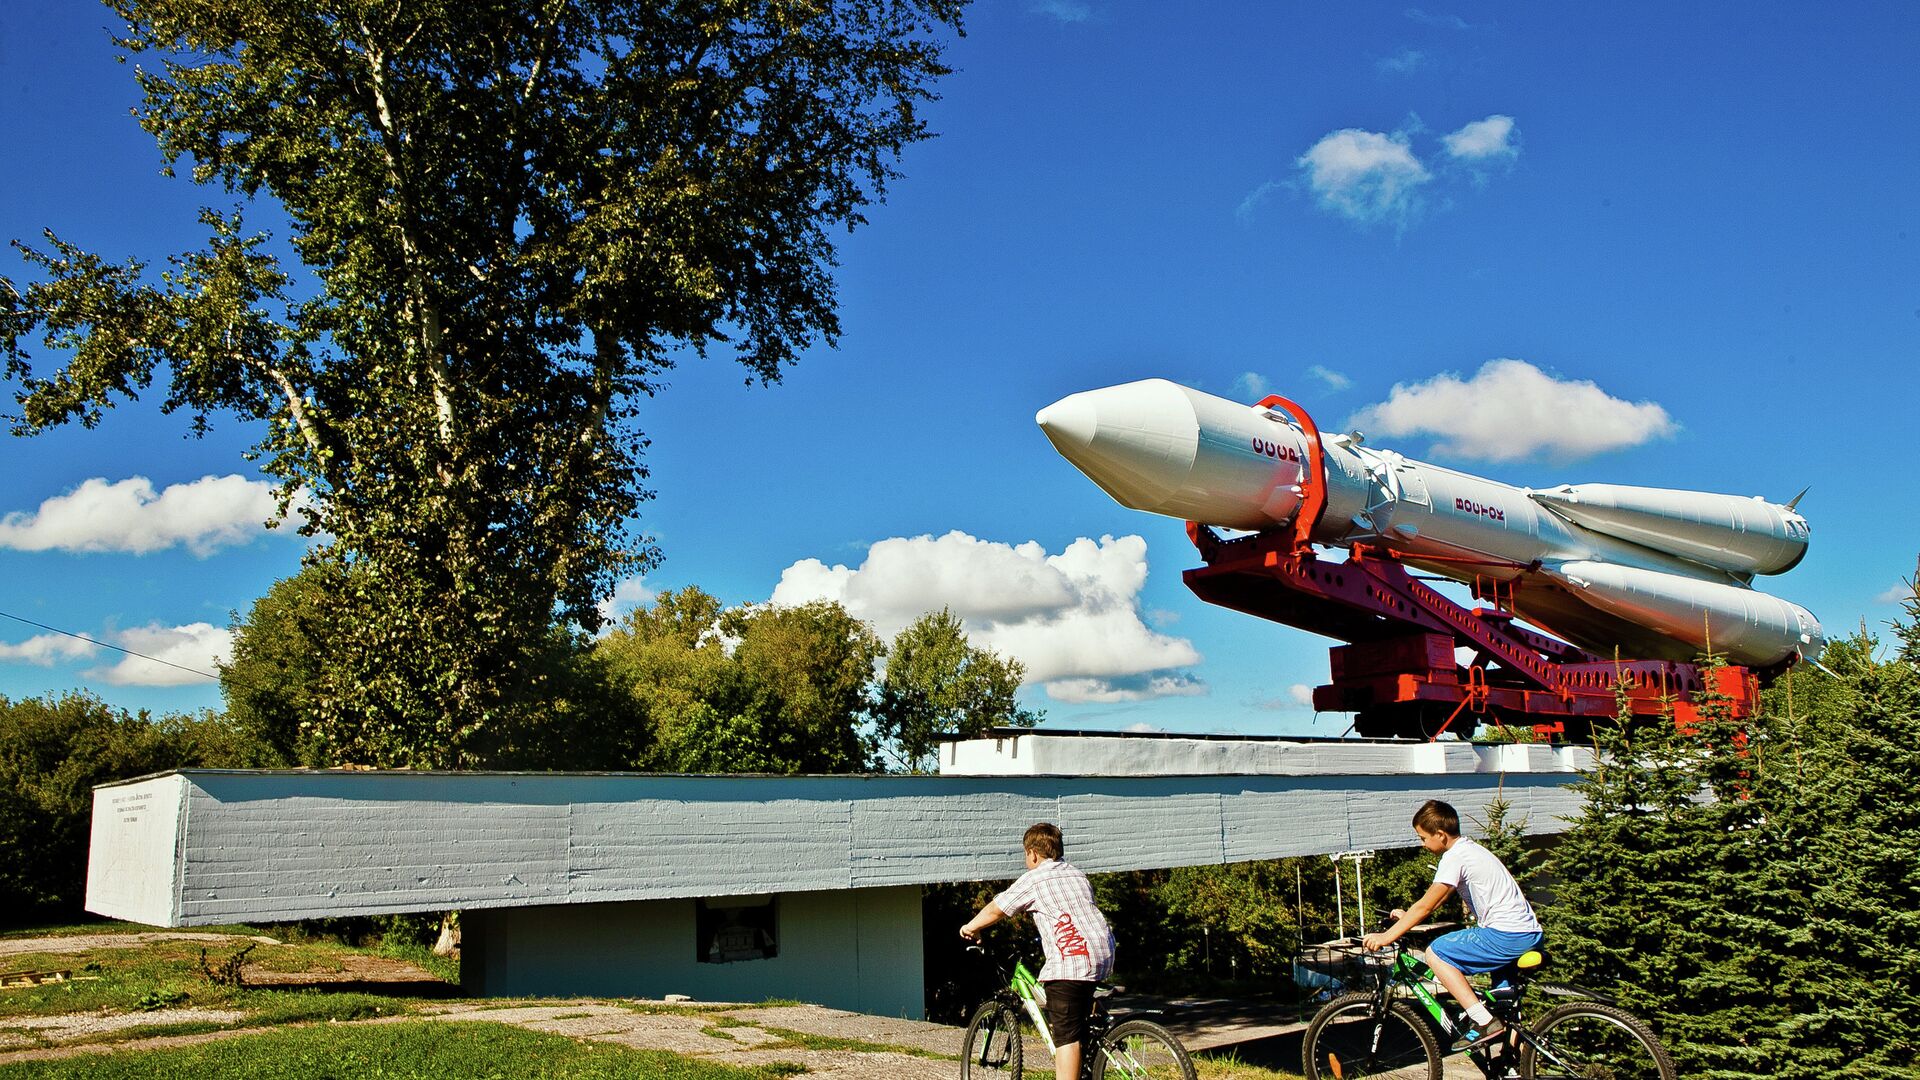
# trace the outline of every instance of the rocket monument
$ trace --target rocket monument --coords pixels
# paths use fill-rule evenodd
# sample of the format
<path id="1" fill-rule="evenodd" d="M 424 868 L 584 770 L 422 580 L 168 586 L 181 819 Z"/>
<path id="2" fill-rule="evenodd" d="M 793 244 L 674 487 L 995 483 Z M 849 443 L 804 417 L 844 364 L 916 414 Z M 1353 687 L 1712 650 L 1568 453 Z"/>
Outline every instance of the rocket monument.
<path id="1" fill-rule="evenodd" d="M 1715 493 L 1603 484 L 1580 484 L 1541 489 L 1517 487 L 1365 445 L 1360 434 L 1321 434 L 1305 414 L 1278 397 L 1249 407 L 1165 380 L 1151 379 L 1073 394 L 1042 409 L 1035 419 L 1058 451 L 1123 506 L 1217 527 L 1252 531 L 1292 529 L 1303 543 L 1350 549 L 1359 544 L 1389 553 L 1409 567 L 1467 583 L 1505 582 L 1514 614 L 1595 654 L 1688 661 L 1710 647 L 1735 664 L 1766 670 L 1817 658 L 1825 642 L 1818 621 L 1805 608 L 1752 587 L 1754 577 L 1784 573 L 1803 559 L 1810 529 L 1794 505 Z"/>

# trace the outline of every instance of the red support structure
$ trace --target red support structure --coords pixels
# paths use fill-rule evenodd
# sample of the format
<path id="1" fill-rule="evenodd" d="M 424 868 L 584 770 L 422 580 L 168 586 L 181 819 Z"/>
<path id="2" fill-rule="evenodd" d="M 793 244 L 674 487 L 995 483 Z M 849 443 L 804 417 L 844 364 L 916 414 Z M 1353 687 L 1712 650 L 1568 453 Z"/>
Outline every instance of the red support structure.
<path id="1" fill-rule="evenodd" d="M 1684 726 L 1695 716 L 1691 699 L 1704 685 L 1697 665 L 1667 661 L 1608 659 L 1514 624 L 1511 583 L 1487 582 L 1474 588 L 1475 597 L 1494 601 L 1491 608 L 1464 608 L 1414 577 L 1392 554 L 1357 545 L 1346 562 L 1322 562 L 1305 538 L 1310 526 L 1223 541 L 1208 527 L 1190 523 L 1187 529 L 1205 564 L 1183 574 L 1189 589 L 1208 602 L 1345 641 L 1330 651 L 1331 682 L 1313 691 L 1315 709 L 1356 712 L 1355 729 L 1362 736 L 1434 738 L 1448 730 L 1466 738 L 1480 724 L 1530 727 L 1545 737 L 1581 737 L 1593 718 L 1616 715 L 1620 690 L 1634 716 L 1665 716 Z M 1729 698 L 1735 716 L 1747 716 L 1758 703 L 1759 679 L 1745 668 L 1725 667 L 1714 672 L 1714 689 Z"/>

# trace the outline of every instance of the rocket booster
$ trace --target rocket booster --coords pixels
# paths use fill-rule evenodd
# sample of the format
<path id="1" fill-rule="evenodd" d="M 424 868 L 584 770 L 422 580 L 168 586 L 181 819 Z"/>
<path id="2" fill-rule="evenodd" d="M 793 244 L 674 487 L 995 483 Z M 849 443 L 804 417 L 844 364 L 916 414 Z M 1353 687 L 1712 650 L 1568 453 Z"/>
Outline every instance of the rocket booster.
<path id="1" fill-rule="evenodd" d="M 1798 563 L 1808 547 L 1808 522 L 1792 507 L 1723 494 L 1604 484 L 1567 485 L 1545 490 L 1520 488 L 1363 445 L 1359 434 L 1322 434 L 1286 408 L 1242 405 L 1158 378 L 1076 393 L 1042 409 L 1035 419 L 1057 450 L 1118 502 L 1130 508 L 1237 530 L 1299 528 L 1303 508 L 1311 515 L 1306 535 L 1314 543 L 1345 548 L 1360 542 L 1390 550 L 1408 565 L 1459 581 L 1513 581 L 1516 613 L 1584 648 L 1610 656 L 1616 647 L 1635 658 L 1687 660 L 1709 647 L 1736 663 L 1759 668 L 1818 655 L 1825 642 L 1818 622 L 1805 608 L 1751 588 L 1753 576 L 1783 573 Z"/>

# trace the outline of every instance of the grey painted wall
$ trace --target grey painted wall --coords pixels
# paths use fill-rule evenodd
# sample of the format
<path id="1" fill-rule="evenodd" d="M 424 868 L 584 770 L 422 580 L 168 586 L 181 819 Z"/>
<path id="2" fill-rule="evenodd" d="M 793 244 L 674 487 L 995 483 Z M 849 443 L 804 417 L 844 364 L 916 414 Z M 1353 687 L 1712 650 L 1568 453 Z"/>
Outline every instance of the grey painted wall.
<path id="1" fill-rule="evenodd" d="M 158 925 L 180 926 L 409 911 L 468 910 L 753 894 L 823 892 L 1010 877 L 1020 869 L 1019 835 L 1034 820 L 1052 820 L 1065 830 L 1070 859 L 1090 871 L 1160 868 L 1410 845 L 1410 813 L 1424 798 L 1443 797 L 1473 816 L 1500 790 L 1534 833 L 1558 832 L 1580 803 L 1565 786 L 1577 774 L 1481 771 L 1486 761 L 1465 746 L 1438 772 L 1332 775 L 782 777 L 189 770 L 97 789 L 87 905 L 92 912 Z M 117 813 L 128 799 L 154 807 L 145 815 Z"/>

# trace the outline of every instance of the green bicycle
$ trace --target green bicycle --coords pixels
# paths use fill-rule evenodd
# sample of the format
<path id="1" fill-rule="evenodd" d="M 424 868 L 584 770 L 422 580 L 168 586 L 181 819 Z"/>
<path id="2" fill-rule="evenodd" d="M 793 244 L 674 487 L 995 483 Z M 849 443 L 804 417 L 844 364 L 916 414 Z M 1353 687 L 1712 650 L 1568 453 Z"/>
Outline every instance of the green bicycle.
<path id="1" fill-rule="evenodd" d="M 1191 1059 L 1177 1038 L 1163 1026 L 1144 1019 L 1130 1018 L 1115 1022 L 1106 1005 L 1112 988 L 1097 987 L 1085 1037 L 1081 1071 L 1082 1080 L 1198 1080 Z M 961 1073 L 962 1078 L 999 1077 L 1020 1080 L 1024 1075 L 1023 1017 L 1051 1054 L 1055 1049 L 1044 1015 L 1044 991 L 1023 963 L 1015 960 L 1006 987 L 976 1009 L 964 1034 Z M 982 945 L 971 945 L 966 951 L 992 960 Z M 1003 964 L 995 964 L 1003 976 L 1008 975 Z M 1052 1077 L 1050 1065 L 1043 1074 Z"/>
<path id="2" fill-rule="evenodd" d="M 1396 1077 L 1411 1080 L 1442 1080 L 1442 1057 L 1464 1049 L 1486 1076 L 1495 1080 L 1676 1080 L 1676 1069 L 1664 1045 L 1644 1022 L 1600 995 L 1576 988 L 1532 981 L 1546 958 L 1538 949 L 1494 975 L 1494 988 L 1483 992 L 1490 1010 L 1507 1025 L 1509 1036 L 1495 1047 L 1453 1046 L 1455 1034 L 1471 1026 L 1419 956 L 1396 945 L 1369 953 L 1355 943 L 1344 948 L 1374 985 L 1330 1000 L 1311 1020 L 1303 1041 L 1303 1070 L 1308 1080 L 1344 1080 L 1361 1077 Z M 1529 989 L 1568 1000 L 1527 1021 L 1521 1014 Z"/>

